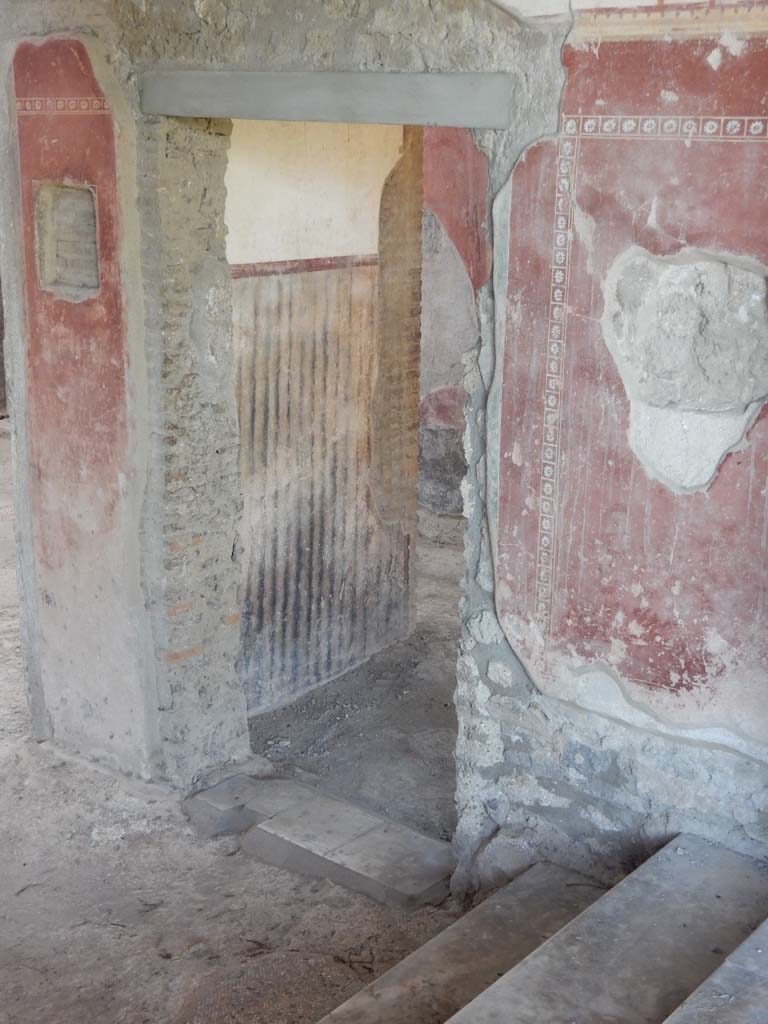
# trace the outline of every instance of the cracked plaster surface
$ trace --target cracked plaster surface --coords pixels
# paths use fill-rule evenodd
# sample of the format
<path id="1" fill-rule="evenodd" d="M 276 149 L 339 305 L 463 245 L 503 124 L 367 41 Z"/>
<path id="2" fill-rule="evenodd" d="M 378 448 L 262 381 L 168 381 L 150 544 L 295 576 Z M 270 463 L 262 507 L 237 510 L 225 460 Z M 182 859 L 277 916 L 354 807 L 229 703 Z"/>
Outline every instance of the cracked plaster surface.
<path id="1" fill-rule="evenodd" d="M 605 309 L 602 322 L 604 338 L 623 381 L 630 404 L 628 442 L 649 476 L 676 492 L 689 493 L 709 488 L 725 456 L 746 446 L 748 433 L 768 396 L 768 307 L 765 268 L 752 261 L 686 249 L 673 258 L 659 258 L 634 245 L 619 256 L 609 271 L 605 284 Z"/>

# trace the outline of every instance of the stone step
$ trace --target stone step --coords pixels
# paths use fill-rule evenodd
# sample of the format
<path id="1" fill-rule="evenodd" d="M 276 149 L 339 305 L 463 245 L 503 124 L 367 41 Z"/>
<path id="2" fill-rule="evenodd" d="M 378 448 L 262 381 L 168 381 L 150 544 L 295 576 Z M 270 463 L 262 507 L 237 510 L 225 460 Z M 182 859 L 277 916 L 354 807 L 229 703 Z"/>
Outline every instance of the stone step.
<path id="1" fill-rule="evenodd" d="M 324 1018 L 321 1024 L 441 1024 L 601 895 L 603 889 L 581 876 L 553 865 L 540 864 L 534 866 L 445 930 Z"/>
<path id="2" fill-rule="evenodd" d="M 363 893 L 380 902 L 406 907 L 442 901 L 446 897 L 455 862 L 450 844 L 426 836 L 363 810 L 348 801 L 331 798 L 293 779 L 250 780 L 244 792 L 237 792 L 237 812 L 239 824 L 250 824 L 240 839 L 242 851 L 270 865 L 313 877 L 326 879 L 340 886 Z"/>
<path id="3" fill-rule="evenodd" d="M 765 1024 L 768 1019 L 768 920 L 741 945 L 724 962 L 693 994 L 681 1007 L 668 1018 L 668 1024 Z"/>
<path id="4" fill-rule="evenodd" d="M 693 836 L 680 836 L 636 870 L 450 1019 L 451 1024 L 621 1024 L 661 1024 L 768 915 L 768 873 L 761 863 Z"/>

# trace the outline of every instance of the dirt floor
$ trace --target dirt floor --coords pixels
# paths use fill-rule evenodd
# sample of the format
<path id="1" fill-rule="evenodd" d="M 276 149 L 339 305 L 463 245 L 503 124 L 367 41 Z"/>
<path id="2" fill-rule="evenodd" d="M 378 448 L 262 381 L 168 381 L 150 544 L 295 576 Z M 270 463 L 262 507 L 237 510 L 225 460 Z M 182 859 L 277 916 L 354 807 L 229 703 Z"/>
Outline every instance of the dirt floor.
<path id="1" fill-rule="evenodd" d="M 382 908 L 363 897 L 261 865 L 241 855 L 231 840 L 198 840 L 180 813 L 177 796 L 160 787 L 132 782 L 60 754 L 27 738 L 28 718 L 23 692 L 13 557 L 9 440 L 0 434 L 0 862 L 0 1024 L 123 1024 L 311 1024 L 455 919 L 457 911 L 450 903 L 410 914 Z M 306 764 L 331 774 L 329 742 L 333 735 L 352 753 L 368 705 L 372 721 L 383 725 L 384 702 L 351 701 L 343 711 L 335 696 L 325 710 L 326 729 L 321 748 L 308 748 Z M 398 679 L 395 663 L 384 665 L 371 687 L 408 698 L 426 673 L 420 653 L 408 668 L 409 679 Z M 414 744 L 430 775 L 446 756 L 448 736 Z M 450 732 L 452 717 L 444 707 L 438 720 L 426 713 L 413 735 Z M 408 746 L 410 733 L 398 725 L 394 732 Z M 445 809 L 432 826 L 448 827 Z M 292 738 L 292 756 L 305 745 Z M 451 690 L 446 679 L 438 704 Z M 416 823 L 425 815 L 414 803 Z M 387 804 L 373 782 L 370 791 Z"/>
<path id="2" fill-rule="evenodd" d="M 453 695 L 455 687 L 459 616 L 460 581 L 463 570 L 463 546 L 440 544 L 421 536 L 417 544 L 415 630 L 409 639 L 384 651 L 364 665 L 281 710 L 251 718 L 251 747 L 275 763 L 289 765 L 311 773 L 325 792 L 351 800 L 382 815 L 437 838 L 450 839 L 455 827 L 455 746 L 457 726 Z"/>

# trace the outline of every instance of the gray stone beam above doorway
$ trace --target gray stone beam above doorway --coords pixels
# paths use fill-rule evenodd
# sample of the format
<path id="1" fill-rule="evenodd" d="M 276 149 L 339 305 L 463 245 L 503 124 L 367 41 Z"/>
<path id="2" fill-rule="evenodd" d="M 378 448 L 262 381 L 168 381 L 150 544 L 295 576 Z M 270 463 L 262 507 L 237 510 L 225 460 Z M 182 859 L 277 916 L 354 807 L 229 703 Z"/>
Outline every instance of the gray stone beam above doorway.
<path id="1" fill-rule="evenodd" d="M 225 117 L 242 119 L 426 125 L 505 129 L 512 124 L 512 77 L 504 73 L 272 72 L 215 70 L 158 69 L 145 71 L 140 78 L 141 109 L 144 114 L 189 117 Z"/>

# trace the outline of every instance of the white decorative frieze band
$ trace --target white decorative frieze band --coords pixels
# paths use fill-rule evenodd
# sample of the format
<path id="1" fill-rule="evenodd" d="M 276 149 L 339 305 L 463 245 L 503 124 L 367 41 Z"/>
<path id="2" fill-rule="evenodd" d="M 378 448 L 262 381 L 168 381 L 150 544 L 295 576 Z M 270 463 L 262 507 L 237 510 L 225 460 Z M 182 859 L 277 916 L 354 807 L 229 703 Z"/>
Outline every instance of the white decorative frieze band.
<path id="1" fill-rule="evenodd" d="M 663 37 L 682 38 L 717 38 L 724 30 L 743 35 L 761 34 L 768 30 L 768 0 L 492 0 L 498 6 L 523 19 L 556 23 L 574 20 L 570 43 Z"/>
<path id="2" fill-rule="evenodd" d="M 643 115 L 591 115 L 564 115 L 562 122 L 562 132 L 569 137 L 593 137 L 667 139 L 691 139 L 724 141 L 748 139 L 758 141 L 768 139 L 768 117 L 732 116 L 728 117 Z"/>
<path id="3" fill-rule="evenodd" d="M 27 97 L 16 99 L 16 115 L 32 115 L 106 113 L 110 111 L 108 100 L 103 97 Z"/>

